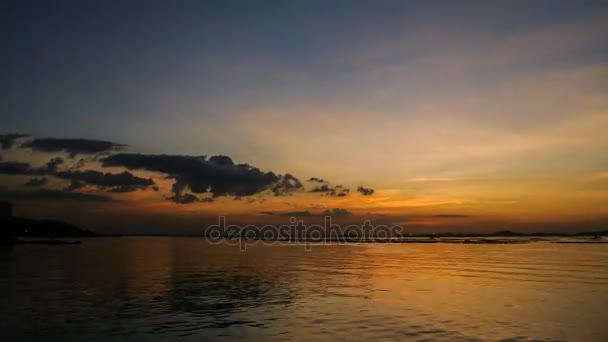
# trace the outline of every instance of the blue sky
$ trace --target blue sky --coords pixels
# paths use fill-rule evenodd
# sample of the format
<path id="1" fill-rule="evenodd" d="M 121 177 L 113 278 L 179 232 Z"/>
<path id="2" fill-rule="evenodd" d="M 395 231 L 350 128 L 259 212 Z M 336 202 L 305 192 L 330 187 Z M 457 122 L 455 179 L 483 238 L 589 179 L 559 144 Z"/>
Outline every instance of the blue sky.
<path id="1" fill-rule="evenodd" d="M 128 144 L 134 152 L 200 155 L 224 154 L 262 168 L 307 177 L 318 176 L 376 187 L 385 202 L 345 203 L 360 208 L 389 208 L 394 211 L 408 211 L 415 203 L 468 203 L 461 210 L 474 210 L 477 202 L 487 213 L 521 213 L 530 202 L 554 197 L 554 190 L 565 195 L 562 203 L 541 205 L 538 211 L 552 211 L 580 198 L 590 208 L 583 214 L 597 217 L 607 214 L 598 208 L 605 197 L 586 188 L 608 169 L 605 155 L 608 99 L 608 6 L 602 1 L 260 1 L 11 1 L 1 4 L 2 40 L 0 62 L 5 72 L 0 83 L 0 127 L 3 132 L 26 132 L 38 137 L 64 137 L 102 139 Z M 491 209 L 482 203 L 503 201 L 523 203 L 518 208 Z M 583 215 L 582 209 L 571 214 Z"/>

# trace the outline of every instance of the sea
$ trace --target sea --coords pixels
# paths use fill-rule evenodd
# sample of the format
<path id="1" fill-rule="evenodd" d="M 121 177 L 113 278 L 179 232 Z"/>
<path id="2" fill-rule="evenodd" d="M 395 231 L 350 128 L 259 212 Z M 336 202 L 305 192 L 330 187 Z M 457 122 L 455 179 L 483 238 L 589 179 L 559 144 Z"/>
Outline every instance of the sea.
<path id="1" fill-rule="evenodd" d="M 6 341 L 377 341 L 608 341 L 608 244 L 559 244 L 548 241 L 519 244 L 466 244 L 448 243 L 416 244 L 332 243 L 312 245 L 279 242 L 251 243 L 247 246 L 192 237 L 116 237 L 82 239 L 79 245 L 18 245 L 0 248 L 0 336 Z"/>

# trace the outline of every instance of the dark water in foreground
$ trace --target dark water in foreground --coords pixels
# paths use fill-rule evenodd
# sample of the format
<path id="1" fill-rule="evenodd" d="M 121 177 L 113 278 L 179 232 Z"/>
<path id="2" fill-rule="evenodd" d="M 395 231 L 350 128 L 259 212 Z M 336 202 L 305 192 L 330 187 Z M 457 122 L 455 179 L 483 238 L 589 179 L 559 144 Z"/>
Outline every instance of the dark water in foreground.
<path id="1" fill-rule="evenodd" d="M 246 253 L 233 246 L 213 245 L 196 238 L 98 238 L 84 241 L 82 245 L 66 246 L 22 245 L 0 251 L 0 329 L 5 341 L 22 340 L 77 341 L 158 341 L 171 340 L 196 341 L 245 339 L 262 341 L 283 340 L 371 341 L 376 340 L 442 340 L 446 341 L 531 340 L 608 341 L 608 245 L 564 245 L 545 243 L 514 245 L 411 244 L 398 245 L 370 244 L 315 246 L 308 252 L 301 246 L 249 246 Z"/>

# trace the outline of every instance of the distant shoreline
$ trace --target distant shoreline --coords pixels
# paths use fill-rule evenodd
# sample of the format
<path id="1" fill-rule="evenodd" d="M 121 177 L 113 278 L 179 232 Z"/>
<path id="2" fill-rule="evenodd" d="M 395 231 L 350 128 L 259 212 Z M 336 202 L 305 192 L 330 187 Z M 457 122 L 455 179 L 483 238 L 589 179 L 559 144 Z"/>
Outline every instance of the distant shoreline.
<path id="1" fill-rule="evenodd" d="M 566 244 L 608 244 L 608 240 L 595 239 L 587 237 L 573 236 L 526 236 L 505 238 L 503 237 L 488 238 L 488 236 L 466 236 L 468 237 L 450 238 L 436 238 L 432 239 L 423 237 L 405 238 L 379 239 L 333 238 L 321 239 L 299 238 L 285 238 L 275 239 L 253 238 L 222 238 L 226 241 L 244 241 L 255 242 L 284 243 L 314 243 L 356 244 L 360 243 L 377 244 L 524 244 L 538 242 L 542 242 Z M 176 235 L 154 234 L 130 234 L 126 235 L 101 235 L 84 237 L 84 239 L 93 238 L 123 237 L 127 238 L 131 237 L 186 238 L 194 238 L 206 240 L 211 240 L 211 238 L 198 235 Z M 578 238 L 581 240 L 571 240 L 567 241 L 551 240 L 551 238 Z"/>
<path id="2" fill-rule="evenodd" d="M 226 238 L 214 241 L 214 243 L 219 243 L 223 240 L 229 244 L 248 244 L 267 243 L 268 245 L 279 244 L 292 245 L 307 244 L 313 245 L 320 244 L 335 244 L 339 245 L 354 244 L 436 244 L 511 245 L 527 244 L 540 242 L 562 244 L 608 244 L 608 240 L 597 239 L 586 237 L 577 237 L 567 236 L 566 238 L 578 239 L 576 240 L 552 240 L 555 238 L 564 238 L 564 236 L 540 237 L 534 237 L 530 236 L 505 238 L 501 237 L 492 238 L 475 236 L 464 238 L 426 238 L 422 237 L 414 238 L 370 239 L 342 238 L 318 239 L 300 238 L 286 239 L 288 238 L 276 239 L 252 238 Z M 108 238 L 182 238 L 208 240 L 213 239 L 196 235 L 149 235 L 133 234 L 131 235 L 101 235 L 79 236 L 63 236 L 59 238 L 51 238 L 47 236 L 29 236 L 14 240 L 11 244 L 18 245 L 77 245 L 84 241 L 91 239 Z"/>

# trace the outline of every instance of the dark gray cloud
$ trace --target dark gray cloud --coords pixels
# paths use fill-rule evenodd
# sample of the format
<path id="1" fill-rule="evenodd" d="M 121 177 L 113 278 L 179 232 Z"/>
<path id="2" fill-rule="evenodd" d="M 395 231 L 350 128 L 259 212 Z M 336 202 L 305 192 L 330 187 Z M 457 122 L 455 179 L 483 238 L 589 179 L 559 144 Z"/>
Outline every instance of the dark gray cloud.
<path id="1" fill-rule="evenodd" d="M 31 167 L 30 163 L 22 162 L 9 161 L 5 162 L 0 162 L 0 174 L 9 175 L 36 175 L 41 174 L 39 170 Z"/>
<path id="2" fill-rule="evenodd" d="M 122 186 L 118 186 L 110 188 L 108 191 L 114 193 L 123 193 L 132 192 L 145 188 L 141 187 L 132 185 L 120 185 Z"/>
<path id="3" fill-rule="evenodd" d="M 53 158 L 46 163 L 45 167 L 46 169 L 49 173 L 53 173 L 57 171 L 58 167 L 62 164 L 63 164 L 63 159 L 59 157 L 54 157 L 56 158 Z"/>
<path id="4" fill-rule="evenodd" d="M 167 199 L 179 204 L 188 204 L 198 202 L 200 202 L 200 200 L 197 196 L 190 193 L 185 193 L 183 194 L 174 194 L 176 195 L 170 197 L 166 197 Z"/>
<path id="5" fill-rule="evenodd" d="M 142 178 L 134 175 L 127 171 L 120 173 L 105 173 L 94 170 L 86 170 L 82 171 L 63 171 L 52 173 L 55 177 L 71 181 L 70 190 L 78 189 L 86 185 L 93 185 L 103 189 L 109 188 L 109 191 L 114 192 L 131 192 L 140 189 L 144 189 L 155 184 L 151 178 Z"/>
<path id="6" fill-rule="evenodd" d="M 33 178 L 32 178 L 24 184 L 24 186 L 29 187 L 38 187 L 46 185 L 48 182 L 48 178 L 44 177 L 40 177 L 40 178 L 35 177 Z"/>
<path id="7" fill-rule="evenodd" d="M 71 180 L 70 185 L 64 189 L 67 191 L 74 191 L 79 189 L 85 186 L 86 184 L 85 182 L 77 180 Z"/>
<path id="8" fill-rule="evenodd" d="M 35 138 L 20 145 L 23 148 L 27 148 L 37 152 L 52 152 L 56 153 L 61 152 L 67 152 L 72 158 L 79 154 L 95 154 L 114 151 L 124 147 L 123 145 L 108 141 L 99 140 L 81 139 L 59 138 Z"/>
<path id="9" fill-rule="evenodd" d="M 174 202 L 180 204 L 187 204 L 199 202 L 211 202 L 214 200 L 208 197 L 200 198 L 192 193 L 188 193 L 188 185 L 183 183 L 176 182 L 172 186 L 172 192 L 175 194 L 172 196 L 165 196 L 166 199 Z"/>
<path id="10" fill-rule="evenodd" d="M 117 193 L 130 192 L 150 187 L 156 191 L 159 190 L 152 179 L 138 177 L 127 171 L 115 174 L 83 169 L 87 161 L 100 161 L 103 167 L 121 167 L 130 170 L 145 170 L 161 173 L 168 179 L 173 179 L 172 195 L 164 197 L 177 203 L 212 202 L 214 197 L 229 196 L 235 199 L 242 199 L 251 202 L 251 197 L 257 195 L 262 202 L 269 193 L 280 197 L 304 190 L 302 182 L 296 177 L 290 174 L 276 174 L 270 171 L 266 172 L 248 164 L 236 164 L 230 157 L 222 155 L 211 156 L 157 155 L 130 153 L 115 153 L 125 145 L 103 140 L 60 138 L 36 138 L 23 134 L 6 134 L 0 136 L 0 143 L 3 147 L 9 148 L 17 144 L 22 148 L 37 152 L 66 153 L 72 158 L 80 154 L 92 155 L 76 162 L 71 158 L 68 166 L 60 156 L 50 160 L 43 166 L 34 168 L 28 163 L 19 161 L 5 162 L 0 161 L 0 174 L 13 175 L 48 176 L 66 180 L 71 183 L 63 190 L 74 191 L 90 184 L 101 190 Z M 350 190 L 339 185 L 331 187 L 323 178 L 311 177 L 308 181 L 322 184 L 310 191 L 322 193 L 327 196 L 343 197 L 349 194 Z M 28 187 L 44 181 L 40 179 L 28 181 Z M 24 142 L 17 141 L 27 137 Z"/>
<path id="11" fill-rule="evenodd" d="M 293 175 L 278 175 L 272 172 L 264 172 L 248 164 L 235 164 L 229 156 L 213 156 L 208 159 L 204 156 L 162 155 L 154 155 L 121 153 L 102 158 L 101 162 L 104 167 L 124 167 L 131 170 L 144 170 L 162 173 L 175 180 L 172 190 L 174 194 L 170 199 L 178 203 L 191 203 L 195 200 L 190 196 L 182 198 L 187 191 L 193 194 L 203 194 L 207 193 L 214 197 L 225 196 L 241 197 L 255 195 L 268 190 L 276 195 L 285 195 L 301 189 L 303 184 Z"/>
<path id="12" fill-rule="evenodd" d="M 361 186 L 360 185 L 357 189 L 358 192 L 365 196 L 368 196 L 373 195 L 374 191 L 374 189 L 368 188 Z"/>
<path id="13" fill-rule="evenodd" d="M 93 185 L 103 190 L 107 190 L 111 192 L 131 192 L 140 189 L 144 189 L 155 185 L 154 181 L 150 178 L 142 178 L 134 175 L 127 171 L 120 173 L 105 173 L 94 170 L 86 170 L 82 171 L 76 170 L 58 171 L 58 166 L 64 162 L 61 158 L 53 158 L 42 167 L 36 168 L 25 162 L 0 162 L 0 174 L 9 175 L 27 175 L 50 176 L 70 181 L 70 185 L 65 190 L 71 191 L 79 189 L 87 185 Z M 33 186 L 37 183 L 31 179 L 32 183 L 25 183 L 29 186 Z"/>
<path id="14" fill-rule="evenodd" d="M 302 188 L 302 183 L 295 177 L 290 174 L 286 174 L 283 176 L 279 176 L 278 180 L 274 184 L 271 189 L 274 195 L 278 196 L 283 195 L 290 194 Z"/>
<path id="15" fill-rule="evenodd" d="M 314 188 L 309 192 L 317 192 L 324 193 L 329 192 L 335 189 L 332 188 L 328 185 L 321 185 L 323 186 L 319 186 Z"/>
<path id="16" fill-rule="evenodd" d="M 343 189 L 340 189 L 330 193 L 331 196 L 342 197 L 348 196 L 349 192 L 350 194 L 350 189 L 346 188 L 341 188 Z"/>
<path id="17" fill-rule="evenodd" d="M 214 199 L 209 197 L 199 197 L 191 193 L 176 193 L 172 196 L 165 196 L 166 199 L 174 202 L 180 204 L 187 204 L 199 202 L 202 203 L 210 203 L 214 202 Z"/>
<path id="18" fill-rule="evenodd" d="M 8 133 L 10 134 L 6 134 L 0 135 L 0 148 L 3 149 L 9 149 L 14 145 L 16 141 L 22 138 L 28 137 L 30 136 L 29 134 L 13 133 Z"/>
<path id="19" fill-rule="evenodd" d="M 319 193 L 323 193 L 324 195 L 338 197 L 344 197 L 349 195 L 350 191 L 350 189 L 346 188 L 344 188 L 340 185 L 335 186 L 333 187 L 327 184 L 325 184 L 314 188 L 309 192 Z"/>
<path id="20" fill-rule="evenodd" d="M 30 163 L 24 162 L 12 161 L 0 162 L 0 174 L 11 175 L 51 175 L 56 172 L 58 167 L 63 161 L 61 158 L 57 157 L 52 159 L 43 166 L 38 168 L 32 167 Z"/>

